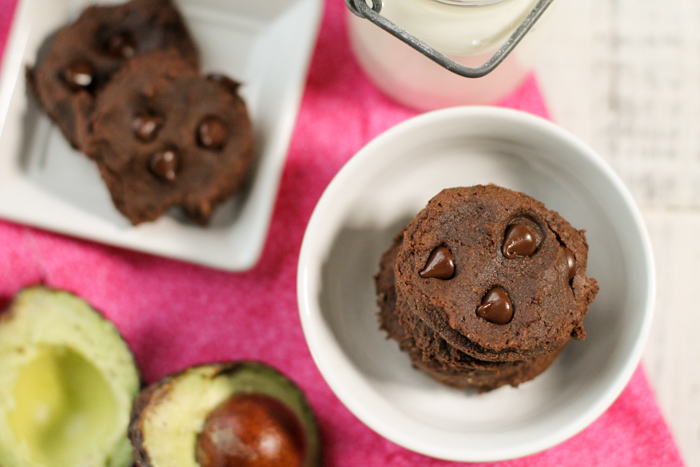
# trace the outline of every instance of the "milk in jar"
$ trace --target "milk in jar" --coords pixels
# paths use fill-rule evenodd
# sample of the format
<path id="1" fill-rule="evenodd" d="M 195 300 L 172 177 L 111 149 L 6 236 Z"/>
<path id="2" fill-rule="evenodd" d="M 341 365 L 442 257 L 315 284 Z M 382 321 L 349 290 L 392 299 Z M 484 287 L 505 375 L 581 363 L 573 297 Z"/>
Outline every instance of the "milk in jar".
<path id="1" fill-rule="evenodd" d="M 541 36 L 542 23 L 551 12 L 551 6 L 509 56 L 489 74 L 480 78 L 466 78 L 452 73 L 369 21 L 358 17 L 348 11 L 348 24 L 352 48 L 362 68 L 382 91 L 399 102 L 420 110 L 428 110 L 457 105 L 473 105 L 494 103 L 514 90 L 525 79 L 532 67 Z M 485 63 L 522 22 L 537 4 L 537 0 L 383 0 L 381 15 L 459 63 L 476 68 Z"/>

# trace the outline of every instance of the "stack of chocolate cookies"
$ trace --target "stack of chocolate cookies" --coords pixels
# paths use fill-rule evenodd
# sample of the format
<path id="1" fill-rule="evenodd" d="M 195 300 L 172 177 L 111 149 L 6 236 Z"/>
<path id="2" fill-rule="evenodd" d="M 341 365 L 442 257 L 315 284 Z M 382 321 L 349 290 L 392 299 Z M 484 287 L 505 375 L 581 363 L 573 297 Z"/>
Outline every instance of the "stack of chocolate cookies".
<path id="1" fill-rule="evenodd" d="M 447 189 L 437 194 L 395 240 L 382 257 L 376 280 L 381 327 L 409 354 L 412 364 L 442 383 L 457 388 L 471 388 L 484 392 L 506 385 L 516 386 L 535 377 L 548 368 L 570 340 L 585 338 L 583 319 L 598 290 L 597 281 L 585 275 L 588 247 L 583 231 L 576 230 L 560 216 L 529 196 L 493 185 Z"/>
<path id="2" fill-rule="evenodd" d="M 197 49 L 180 14 L 170 0 L 133 0 L 117 6 L 93 6 L 86 8 L 75 22 L 63 28 L 48 40 L 40 52 L 35 66 L 27 69 L 28 87 L 48 116 L 55 122 L 71 145 L 94 160 L 118 210 L 134 224 L 155 220 L 172 207 L 179 207 L 192 222 L 207 224 L 216 206 L 240 191 L 255 157 L 252 130 L 246 106 L 238 94 L 238 83 L 220 74 L 200 75 Z"/>

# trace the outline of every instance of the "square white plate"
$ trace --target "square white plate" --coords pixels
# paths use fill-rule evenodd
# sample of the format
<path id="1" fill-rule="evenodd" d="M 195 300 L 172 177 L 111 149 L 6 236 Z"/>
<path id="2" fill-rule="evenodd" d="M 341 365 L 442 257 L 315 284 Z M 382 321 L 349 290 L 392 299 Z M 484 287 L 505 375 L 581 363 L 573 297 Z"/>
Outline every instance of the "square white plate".
<path id="1" fill-rule="evenodd" d="M 243 270 L 253 267 L 262 251 L 288 147 L 299 106 L 309 63 L 321 18 L 322 0 L 176 0 L 200 50 L 202 70 L 222 72 L 242 82 L 241 93 L 247 104 L 252 118 L 259 157 L 248 190 L 219 208 L 210 226 L 204 228 L 182 223 L 169 215 L 155 222 L 133 227 L 114 207 L 94 163 L 71 148 L 59 131 L 27 96 L 24 74 L 25 65 L 34 63 L 37 50 L 48 35 L 63 25 L 74 20 L 89 2 L 85 0 L 20 0 L 3 59 L 0 82 L 0 217 L 10 220 L 96 241 L 229 270 Z"/>

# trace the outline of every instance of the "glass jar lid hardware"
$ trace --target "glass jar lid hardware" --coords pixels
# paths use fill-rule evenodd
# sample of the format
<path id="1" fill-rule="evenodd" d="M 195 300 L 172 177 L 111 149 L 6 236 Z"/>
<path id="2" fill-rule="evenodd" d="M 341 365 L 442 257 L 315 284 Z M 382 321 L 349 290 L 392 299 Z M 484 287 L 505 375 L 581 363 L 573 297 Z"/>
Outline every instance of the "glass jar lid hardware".
<path id="1" fill-rule="evenodd" d="M 373 23 L 448 70 L 460 76 L 471 78 L 483 77 L 495 69 L 508 55 L 522 39 L 542 15 L 547 8 L 554 0 L 539 0 L 533 9 L 497 51 L 483 64 L 477 67 L 471 67 L 463 65 L 453 60 L 387 19 L 380 14 L 382 7 L 382 0 L 372 0 L 372 7 L 368 6 L 365 0 L 345 0 L 346 5 L 352 13 Z"/>

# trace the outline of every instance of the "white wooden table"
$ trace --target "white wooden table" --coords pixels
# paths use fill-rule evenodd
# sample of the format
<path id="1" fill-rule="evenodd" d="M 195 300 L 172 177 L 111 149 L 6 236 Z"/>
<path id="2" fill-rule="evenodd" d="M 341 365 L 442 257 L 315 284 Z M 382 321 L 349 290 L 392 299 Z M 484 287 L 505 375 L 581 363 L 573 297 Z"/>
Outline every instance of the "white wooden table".
<path id="1" fill-rule="evenodd" d="M 543 91 L 554 120 L 587 142 L 607 160 L 626 183 L 643 212 L 654 248 L 658 281 L 658 291 L 654 322 L 643 363 L 662 410 L 688 467 L 700 467 L 700 310 L 698 294 L 700 287 L 700 0 L 555 0 L 556 7 L 549 25 L 549 38 L 540 58 L 538 72 Z"/>

